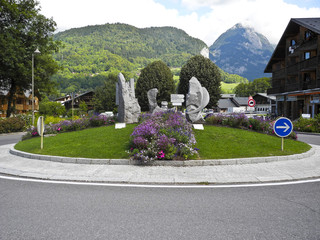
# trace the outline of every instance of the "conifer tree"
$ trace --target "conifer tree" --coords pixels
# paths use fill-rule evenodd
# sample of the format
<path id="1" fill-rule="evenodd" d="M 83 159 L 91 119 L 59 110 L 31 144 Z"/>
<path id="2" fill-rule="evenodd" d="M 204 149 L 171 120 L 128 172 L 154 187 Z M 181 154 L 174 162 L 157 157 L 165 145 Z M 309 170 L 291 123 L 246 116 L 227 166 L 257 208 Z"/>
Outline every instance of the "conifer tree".
<path id="1" fill-rule="evenodd" d="M 200 55 L 198 55 L 189 59 L 187 63 L 182 67 L 180 75 L 180 81 L 178 87 L 178 94 L 187 94 L 189 89 L 189 81 L 192 77 L 196 77 L 203 87 L 205 87 L 208 91 L 210 96 L 210 100 L 208 106 L 211 108 L 217 105 L 217 103 L 220 98 L 221 90 L 220 86 L 221 78 L 220 73 L 218 68 L 211 60 Z"/>
<path id="2" fill-rule="evenodd" d="M 172 73 L 169 67 L 162 61 L 155 61 L 148 65 L 142 70 L 137 82 L 136 89 L 136 96 L 142 111 L 148 111 L 149 107 L 147 94 L 148 90 L 154 88 L 158 89 L 157 101 L 159 106 L 161 106 L 161 101 L 170 101 L 170 94 L 175 93 L 175 86 Z"/>

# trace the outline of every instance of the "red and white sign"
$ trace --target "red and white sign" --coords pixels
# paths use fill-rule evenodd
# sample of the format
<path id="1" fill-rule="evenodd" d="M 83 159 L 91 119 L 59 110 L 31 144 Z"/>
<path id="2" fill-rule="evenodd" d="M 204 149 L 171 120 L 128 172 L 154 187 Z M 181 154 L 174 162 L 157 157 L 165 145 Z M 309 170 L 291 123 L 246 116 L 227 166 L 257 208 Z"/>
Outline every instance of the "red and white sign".
<path id="1" fill-rule="evenodd" d="M 254 99 L 250 99 L 249 97 L 248 104 L 249 107 L 254 107 L 256 103 Z"/>

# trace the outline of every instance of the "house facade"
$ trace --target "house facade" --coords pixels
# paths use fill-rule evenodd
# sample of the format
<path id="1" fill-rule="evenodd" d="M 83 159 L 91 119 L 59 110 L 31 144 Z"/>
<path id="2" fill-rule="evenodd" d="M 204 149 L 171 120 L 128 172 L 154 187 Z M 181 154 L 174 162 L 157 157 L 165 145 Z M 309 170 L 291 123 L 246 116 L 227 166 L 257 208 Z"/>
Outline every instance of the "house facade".
<path id="1" fill-rule="evenodd" d="M 25 114 L 29 112 L 30 114 L 32 111 L 32 95 L 31 91 L 27 91 L 19 93 L 18 93 L 14 95 L 13 101 L 15 101 L 15 108 L 13 112 L 13 114 Z M 4 90 L 0 90 L 0 117 L 6 117 L 7 112 L 8 108 L 8 96 L 9 92 Z M 39 111 L 39 102 L 37 97 L 35 97 L 35 102 L 34 107 L 35 111 Z M 10 105 L 13 106 L 13 103 Z"/>
<path id="2" fill-rule="evenodd" d="M 265 69 L 265 73 L 272 73 L 272 86 L 268 91 L 268 95 L 272 95 L 276 97 L 276 103 L 274 111 L 278 115 L 287 117 L 294 120 L 298 118 L 303 114 L 308 114 L 312 117 L 320 113 L 320 103 L 319 99 L 320 95 L 320 18 L 292 18 L 288 24 L 270 60 Z"/>
<path id="3" fill-rule="evenodd" d="M 85 102 L 88 108 L 88 110 L 93 110 L 94 108 L 93 101 L 94 93 L 95 95 L 94 91 L 88 91 L 88 92 L 78 95 L 75 96 L 73 100 L 73 102 L 71 97 L 68 97 L 67 100 L 61 102 L 59 98 L 55 101 L 60 102 L 65 106 L 66 110 L 70 110 L 72 107 L 73 105 L 73 108 L 78 109 L 80 104 L 82 101 Z"/>

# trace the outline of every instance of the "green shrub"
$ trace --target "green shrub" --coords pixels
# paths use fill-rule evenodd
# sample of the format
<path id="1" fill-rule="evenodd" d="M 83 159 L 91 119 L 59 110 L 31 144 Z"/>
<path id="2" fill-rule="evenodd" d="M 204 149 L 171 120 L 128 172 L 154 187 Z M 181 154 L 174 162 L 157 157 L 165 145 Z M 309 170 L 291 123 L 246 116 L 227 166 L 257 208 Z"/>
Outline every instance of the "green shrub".
<path id="1" fill-rule="evenodd" d="M 26 124 L 25 120 L 20 117 L 9 117 L 11 118 L 1 119 L 0 120 L 0 133 L 7 133 L 23 131 L 25 127 L 25 123 Z"/>
<path id="2" fill-rule="evenodd" d="M 297 121 L 294 122 L 294 130 L 302 132 L 320 132 L 320 114 L 319 114 L 314 117 L 316 118 L 312 118 L 308 119 L 300 117 Z"/>
<path id="3" fill-rule="evenodd" d="M 64 115 L 66 114 L 66 110 L 64 106 L 57 102 L 51 102 L 47 100 L 40 102 L 39 107 L 39 113 L 40 115 L 51 116 L 57 116 Z"/>

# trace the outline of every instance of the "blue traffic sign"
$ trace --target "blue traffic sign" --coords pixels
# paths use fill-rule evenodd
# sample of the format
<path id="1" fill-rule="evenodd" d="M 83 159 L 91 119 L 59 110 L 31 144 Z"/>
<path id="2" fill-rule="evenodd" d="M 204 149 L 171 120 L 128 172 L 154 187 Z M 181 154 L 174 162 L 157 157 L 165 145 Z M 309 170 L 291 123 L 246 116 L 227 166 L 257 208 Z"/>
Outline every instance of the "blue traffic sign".
<path id="1" fill-rule="evenodd" d="M 273 129 L 276 135 L 280 137 L 286 137 L 291 134 L 291 133 L 293 129 L 293 125 L 291 121 L 288 118 L 282 117 L 276 120 L 273 126 Z"/>

